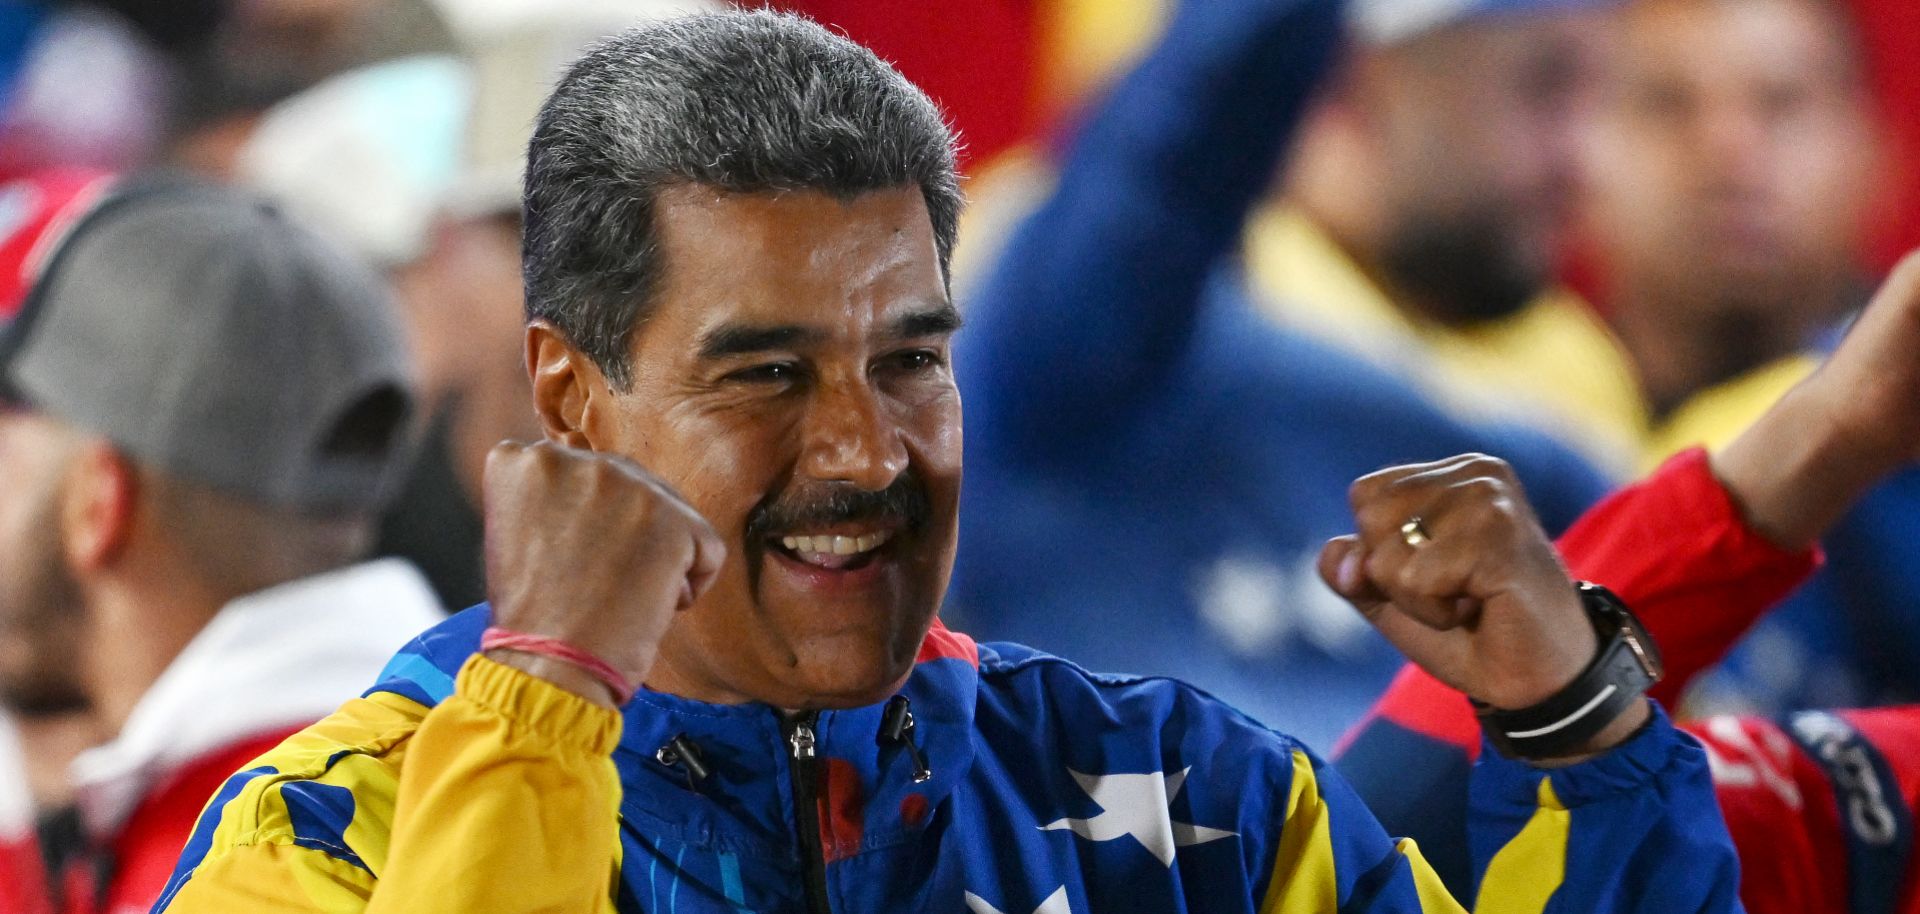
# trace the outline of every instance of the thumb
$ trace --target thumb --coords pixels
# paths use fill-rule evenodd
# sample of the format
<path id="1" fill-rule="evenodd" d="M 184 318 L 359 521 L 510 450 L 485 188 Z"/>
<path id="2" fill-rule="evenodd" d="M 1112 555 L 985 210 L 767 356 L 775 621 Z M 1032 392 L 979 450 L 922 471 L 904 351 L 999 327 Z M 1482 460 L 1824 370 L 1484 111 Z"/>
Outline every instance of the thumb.
<path id="1" fill-rule="evenodd" d="M 727 553 L 724 543 L 713 529 L 703 520 L 695 525 L 693 532 L 694 554 L 686 574 L 680 603 L 676 609 L 684 610 L 711 588 L 716 581 Z"/>
<path id="2" fill-rule="evenodd" d="M 1365 617 L 1371 620 L 1390 604 L 1387 595 L 1372 583 L 1365 571 L 1366 551 L 1356 534 L 1332 538 L 1324 546 L 1317 563 L 1317 569 L 1321 578 L 1332 590 L 1350 603 Z"/>

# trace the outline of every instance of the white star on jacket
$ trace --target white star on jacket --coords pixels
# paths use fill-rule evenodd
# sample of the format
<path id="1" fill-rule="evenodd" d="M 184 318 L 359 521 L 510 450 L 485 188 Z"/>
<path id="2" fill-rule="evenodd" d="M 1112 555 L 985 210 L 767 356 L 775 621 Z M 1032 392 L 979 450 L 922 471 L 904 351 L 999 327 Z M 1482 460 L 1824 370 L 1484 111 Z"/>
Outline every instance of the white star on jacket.
<path id="1" fill-rule="evenodd" d="M 1103 811 L 1090 819 L 1064 818 L 1040 827 L 1044 830 L 1068 830 L 1091 841 L 1104 842 L 1131 835 L 1154 857 L 1170 868 L 1178 848 L 1237 836 L 1236 832 L 1172 821 L 1170 803 L 1181 791 L 1190 768 L 1175 773 L 1115 774 L 1099 776 L 1068 770 L 1074 779 Z"/>
<path id="2" fill-rule="evenodd" d="M 1066 889 L 1063 885 L 1049 896 L 1035 909 L 1034 914 L 1072 914 Z M 1000 910 L 973 893 L 966 892 L 965 901 L 972 914 L 1004 914 Z"/>

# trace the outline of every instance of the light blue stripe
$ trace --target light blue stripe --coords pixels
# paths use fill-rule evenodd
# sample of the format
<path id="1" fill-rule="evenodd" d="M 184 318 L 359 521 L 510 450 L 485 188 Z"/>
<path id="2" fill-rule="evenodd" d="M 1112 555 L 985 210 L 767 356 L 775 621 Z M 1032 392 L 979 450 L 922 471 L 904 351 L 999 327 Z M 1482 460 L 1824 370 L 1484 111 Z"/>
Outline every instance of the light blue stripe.
<path id="1" fill-rule="evenodd" d="M 670 887 L 670 899 L 669 914 L 677 914 L 678 888 L 684 871 L 682 865 L 686 848 L 684 843 L 676 854 L 674 880 Z"/>
<path id="2" fill-rule="evenodd" d="M 648 872 L 649 878 L 649 907 L 657 909 L 654 903 L 657 898 L 657 888 L 656 871 L 659 858 L 657 853 L 650 853 L 650 863 Z"/>
<path id="3" fill-rule="evenodd" d="M 747 910 L 744 905 L 744 891 L 741 879 L 739 861 L 735 853 L 721 852 L 718 856 L 724 898 L 735 905 L 736 910 L 744 914 Z"/>
<path id="4" fill-rule="evenodd" d="M 382 682 L 392 679 L 401 679 L 413 682 L 433 698 L 435 703 L 445 700 L 454 692 L 455 680 L 435 665 L 427 658 L 421 654 L 404 653 L 393 657 L 379 678 Z"/>

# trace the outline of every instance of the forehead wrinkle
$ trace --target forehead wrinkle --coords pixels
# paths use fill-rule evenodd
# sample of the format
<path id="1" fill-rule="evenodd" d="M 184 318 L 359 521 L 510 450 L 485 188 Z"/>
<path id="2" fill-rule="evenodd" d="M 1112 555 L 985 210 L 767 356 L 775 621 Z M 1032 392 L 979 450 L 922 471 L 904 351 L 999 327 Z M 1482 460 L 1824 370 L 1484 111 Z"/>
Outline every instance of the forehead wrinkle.
<path id="1" fill-rule="evenodd" d="M 660 301 L 696 305 L 691 326 L 694 352 L 715 350 L 731 324 L 751 328 L 809 328 L 811 335 L 789 334 L 795 344 L 871 334 L 889 313 L 948 302 L 938 269 L 931 232 L 918 192 L 904 188 L 891 199 L 866 193 L 848 201 L 808 190 L 764 195 L 715 193 L 711 188 L 680 188 L 663 200 L 663 252 L 668 265 Z"/>

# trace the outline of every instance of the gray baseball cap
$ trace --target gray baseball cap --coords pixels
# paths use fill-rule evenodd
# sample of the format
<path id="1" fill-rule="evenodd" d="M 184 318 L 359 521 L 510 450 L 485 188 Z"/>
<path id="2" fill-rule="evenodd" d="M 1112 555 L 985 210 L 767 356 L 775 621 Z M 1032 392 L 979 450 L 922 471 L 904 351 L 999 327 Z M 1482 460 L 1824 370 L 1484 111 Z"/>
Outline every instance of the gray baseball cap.
<path id="1" fill-rule="evenodd" d="M 360 512 L 379 508 L 407 455 L 414 390 L 402 329 L 384 283 L 368 267 L 293 222 L 267 202 L 243 192 L 174 176 L 128 179 L 84 215 L 59 242 L 13 320 L 0 331 L 0 396 L 103 436 L 143 465 L 262 503 L 315 512 Z"/>

